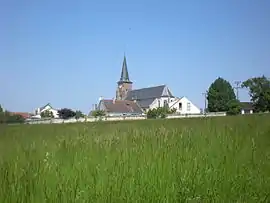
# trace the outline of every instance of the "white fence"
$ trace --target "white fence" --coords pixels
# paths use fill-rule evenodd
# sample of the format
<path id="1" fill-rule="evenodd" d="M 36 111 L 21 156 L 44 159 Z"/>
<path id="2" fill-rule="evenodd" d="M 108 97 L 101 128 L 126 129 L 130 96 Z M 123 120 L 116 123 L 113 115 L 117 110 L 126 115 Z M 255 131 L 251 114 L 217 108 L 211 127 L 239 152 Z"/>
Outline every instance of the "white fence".
<path id="1" fill-rule="evenodd" d="M 52 123 L 56 124 L 69 123 L 86 122 L 90 122 L 107 121 L 114 121 L 133 120 L 143 120 L 148 118 L 145 116 L 119 116 L 117 117 L 97 117 L 99 118 L 91 117 L 77 119 L 73 118 L 69 119 L 41 119 L 29 120 L 25 122 L 28 124 L 52 124 Z M 222 116 L 226 116 L 226 113 L 224 112 L 216 112 L 218 113 L 199 114 L 175 114 L 167 115 L 167 119 L 187 118 L 204 117 L 211 117 Z"/>

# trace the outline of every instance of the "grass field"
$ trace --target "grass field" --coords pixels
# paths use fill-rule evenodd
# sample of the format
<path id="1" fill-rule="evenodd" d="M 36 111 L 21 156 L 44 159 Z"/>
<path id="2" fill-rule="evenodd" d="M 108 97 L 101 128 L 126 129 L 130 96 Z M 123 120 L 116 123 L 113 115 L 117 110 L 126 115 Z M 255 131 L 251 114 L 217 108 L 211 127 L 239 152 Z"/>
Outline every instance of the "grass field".
<path id="1" fill-rule="evenodd" d="M 0 202 L 50 203 L 71 202 L 213 202 L 270 202 L 270 115 L 258 115 L 256 116 L 247 116 L 198 119 L 156 120 L 96 123 L 37 125 L 0 126 L 0 177 Z"/>

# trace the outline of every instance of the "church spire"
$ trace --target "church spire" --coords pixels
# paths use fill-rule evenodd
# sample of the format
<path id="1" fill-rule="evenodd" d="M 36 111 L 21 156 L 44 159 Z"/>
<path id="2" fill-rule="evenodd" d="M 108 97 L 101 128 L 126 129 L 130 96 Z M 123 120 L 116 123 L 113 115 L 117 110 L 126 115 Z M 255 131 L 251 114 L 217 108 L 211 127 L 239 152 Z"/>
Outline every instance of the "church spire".
<path id="1" fill-rule="evenodd" d="M 129 78 L 129 76 L 127 66 L 126 57 L 124 54 L 124 59 L 123 61 L 121 75 L 120 79 L 118 83 L 132 83 Z"/>

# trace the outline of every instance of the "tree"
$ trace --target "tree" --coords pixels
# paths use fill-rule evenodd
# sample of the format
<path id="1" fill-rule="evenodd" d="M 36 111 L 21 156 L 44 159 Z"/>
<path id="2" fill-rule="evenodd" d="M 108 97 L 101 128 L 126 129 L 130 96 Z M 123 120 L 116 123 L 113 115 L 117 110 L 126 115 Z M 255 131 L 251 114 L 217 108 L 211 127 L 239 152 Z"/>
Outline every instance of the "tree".
<path id="1" fill-rule="evenodd" d="M 80 111 L 76 111 L 75 113 L 75 117 L 76 119 L 83 118 L 84 118 L 84 114 Z"/>
<path id="2" fill-rule="evenodd" d="M 228 102 L 228 108 L 227 115 L 237 115 L 239 114 L 241 110 L 241 106 L 239 101 L 237 100 L 232 100 Z"/>
<path id="3" fill-rule="evenodd" d="M 54 116 L 52 112 L 48 110 L 46 110 L 44 111 L 39 115 L 43 118 L 53 118 Z"/>
<path id="4" fill-rule="evenodd" d="M 176 112 L 176 109 L 175 108 L 171 109 L 170 110 L 168 106 L 163 106 L 165 107 L 160 107 L 152 109 L 149 109 L 147 113 L 147 118 L 153 118 L 151 119 L 162 118 L 166 118 L 167 113 L 168 114 L 172 114 Z"/>
<path id="5" fill-rule="evenodd" d="M 2 106 L 0 104 L 0 113 L 3 113 L 4 112 Z"/>
<path id="6" fill-rule="evenodd" d="M 254 77 L 247 80 L 242 83 L 242 87 L 248 89 L 250 97 L 256 112 L 263 112 L 270 111 L 270 80 L 268 79 L 263 75 L 262 77 Z"/>
<path id="7" fill-rule="evenodd" d="M 58 110 L 59 117 L 63 119 L 68 119 L 74 117 L 75 117 L 76 113 L 70 109 L 66 108 L 62 108 L 64 109 Z"/>
<path id="8" fill-rule="evenodd" d="M 92 111 L 91 114 L 93 116 L 96 118 L 98 117 L 105 116 L 106 115 L 105 111 L 101 110 L 94 110 L 96 111 Z"/>
<path id="9" fill-rule="evenodd" d="M 207 110 L 210 112 L 225 112 L 229 111 L 229 102 L 234 101 L 236 100 L 236 96 L 234 91 L 233 88 L 229 82 L 224 79 L 219 77 L 211 84 L 207 93 L 208 106 Z"/>

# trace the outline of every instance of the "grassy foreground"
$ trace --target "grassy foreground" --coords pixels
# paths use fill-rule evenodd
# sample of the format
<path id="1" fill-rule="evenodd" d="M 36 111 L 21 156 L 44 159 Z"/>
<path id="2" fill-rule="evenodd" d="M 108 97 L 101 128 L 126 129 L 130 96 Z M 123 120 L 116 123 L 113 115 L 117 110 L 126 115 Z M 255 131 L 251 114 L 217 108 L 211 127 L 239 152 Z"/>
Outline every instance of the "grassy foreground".
<path id="1" fill-rule="evenodd" d="M 258 115 L 256 116 L 246 116 L 200 119 L 191 119 L 121 122 L 39 125 L 0 126 L 0 202 L 50 203 L 69 202 L 211 202 L 270 202 L 270 115 Z"/>

